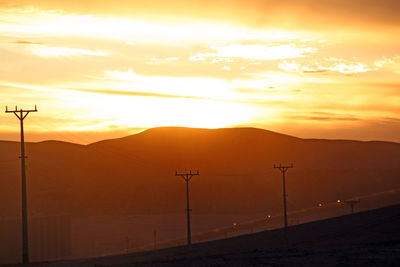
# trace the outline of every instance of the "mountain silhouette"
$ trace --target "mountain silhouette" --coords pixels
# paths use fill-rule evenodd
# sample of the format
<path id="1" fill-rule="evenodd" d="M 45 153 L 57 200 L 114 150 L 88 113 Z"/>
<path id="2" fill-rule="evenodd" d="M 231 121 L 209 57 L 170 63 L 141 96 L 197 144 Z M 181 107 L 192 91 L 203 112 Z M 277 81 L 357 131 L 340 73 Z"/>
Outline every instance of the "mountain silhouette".
<path id="1" fill-rule="evenodd" d="M 294 164 L 294 168 L 287 173 L 288 208 L 292 210 L 313 206 L 317 203 L 346 199 L 400 187 L 400 144 L 376 141 L 369 142 L 337 140 L 302 139 L 261 129 L 251 128 L 204 129 L 173 127 L 161 127 L 147 130 L 138 134 L 122 138 L 100 141 L 86 146 L 56 141 L 48 141 L 36 143 L 26 143 L 29 209 L 31 215 L 68 214 L 85 215 L 108 214 L 145 214 L 175 212 L 182 212 L 185 206 L 184 180 L 175 176 L 175 171 L 200 170 L 200 176 L 194 177 L 190 183 L 191 205 L 194 212 L 203 213 L 248 212 L 282 212 L 282 180 L 280 172 L 272 168 L 274 163 Z M 0 208 L 5 216 L 14 216 L 20 212 L 20 182 L 19 143 L 1 141 L 0 174 L 2 182 L 0 189 Z"/>

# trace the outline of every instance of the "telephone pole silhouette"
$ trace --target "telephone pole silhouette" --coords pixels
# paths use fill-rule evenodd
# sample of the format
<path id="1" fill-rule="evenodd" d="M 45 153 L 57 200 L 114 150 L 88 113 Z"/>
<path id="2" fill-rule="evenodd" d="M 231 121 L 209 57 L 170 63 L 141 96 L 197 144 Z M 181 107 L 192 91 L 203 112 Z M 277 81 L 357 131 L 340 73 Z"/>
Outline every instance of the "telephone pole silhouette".
<path id="1" fill-rule="evenodd" d="M 354 211 L 354 206 L 360 202 L 360 200 L 356 199 L 352 199 L 354 200 L 346 200 L 343 202 L 349 205 L 350 205 L 351 209 L 351 212 L 353 215 Z"/>
<path id="2" fill-rule="evenodd" d="M 191 233 L 190 216 L 190 212 L 189 193 L 189 182 L 192 178 L 193 176 L 198 175 L 199 175 L 199 171 L 193 172 L 191 170 L 188 172 L 182 173 L 178 173 L 176 170 L 175 176 L 180 176 L 185 180 L 186 184 L 186 188 L 187 204 L 187 210 L 186 208 L 187 214 L 187 245 L 190 246 L 191 244 Z"/>
<path id="3" fill-rule="evenodd" d="M 153 233 L 154 241 L 153 239 L 154 243 L 154 250 L 158 249 L 157 248 L 157 232 L 155 229 Z"/>
<path id="4" fill-rule="evenodd" d="M 21 148 L 21 167 L 22 189 L 22 259 L 24 264 L 29 263 L 28 229 L 28 218 L 27 195 L 26 173 L 25 164 L 25 158 L 26 160 L 25 152 L 24 131 L 23 122 L 30 112 L 38 112 L 36 104 L 34 110 L 26 110 L 20 109 L 19 111 L 16 105 L 15 110 L 8 110 L 8 107 L 6 105 L 6 113 L 14 113 L 20 121 Z"/>
<path id="5" fill-rule="evenodd" d="M 286 194 L 285 175 L 288 170 L 288 169 L 293 168 L 293 164 L 292 164 L 289 166 L 284 166 L 280 164 L 277 167 L 274 163 L 274 168 L 277 169 L 279 169 L 282 173 L 283 177 L 283 198 L 284 216 L 284 226 L 286 229 L 287 225 L 287 214 L 286 199 L 287 195 Z"/>

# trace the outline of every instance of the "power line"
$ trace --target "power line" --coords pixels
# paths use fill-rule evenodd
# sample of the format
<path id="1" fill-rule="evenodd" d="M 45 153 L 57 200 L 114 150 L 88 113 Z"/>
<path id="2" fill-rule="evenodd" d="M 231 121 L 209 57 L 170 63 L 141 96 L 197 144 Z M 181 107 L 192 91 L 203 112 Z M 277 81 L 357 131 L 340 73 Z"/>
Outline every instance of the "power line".
<path id="1" fill-rule="evenodd" d="M 176 170 L 175 176 L 180 176 L 185 180 L 186 184 L 187 205 L 187 210 L 186 208 L 187 214 L 187 245 L 190 246 L 191 244 L 191 232 L 190 217 L 190 213 L 189 194 L 189 182 L 192 178 L 193 176 L 198 175 L 199 175 L 199 171 L 193 172 L 191 170 L 188 172 L 182 173 L 178 173 Z"/>
<path id="2" fill-rule="evenodd" d="M 285 175 L 289 168 L 293 168 L 293 164 L 292 164 L 289 166 L 284 166 L 280 164 L 277 167 L 274 163 L 274 168 L 277 169 L 278 169 L 282 172 L 283 184 L 283 197 L 284 215 L 284 226 L 286 229 L 287 225 L 287 214 L 286 199 L 287 195 L 286 194 L 285 177 Z"/>
<path id="3" fill-rule="evenodd" d="M 28 235 L 28 229 L 27 194 L 26 176 L 25 161 L 26 157 L 25 152 L 24 131 L 23 122 L 30 112 L 38 112 L 36 105 L 34 110 L 26 110 L 20 109 L 19 111 L 16 105 L 15 110 L 8 110 L 8 107 L 6 105 L 6 113 L 14 113 L 20 121 L 21 147 L 21 166 L 22 188 L 22 232 L 23 236 L 22 241 L 22 256 L 23 264 L 29 263 L 29 258 Z"/>

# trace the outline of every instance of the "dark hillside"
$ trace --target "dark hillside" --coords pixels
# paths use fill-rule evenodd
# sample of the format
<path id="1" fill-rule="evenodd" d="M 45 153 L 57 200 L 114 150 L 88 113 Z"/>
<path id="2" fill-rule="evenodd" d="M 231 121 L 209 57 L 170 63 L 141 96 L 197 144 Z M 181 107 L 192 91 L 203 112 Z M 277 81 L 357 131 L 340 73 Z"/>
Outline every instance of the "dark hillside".
<path id="1" fill-rule="evenodd" d="M 152 129 L 124 138 L 103 141 L 85 146 L 55 141 L 26 144 L 29 212 L 31 220 L 55 216 L 61 218 L 70 218 L 69 231 L 73 249 L 69 257 L 87 257 L 120 251 L 126 248 L 137 250 L 153 241 L 153 231 L 157 230 L 160 243 L 185 237 L 185 206 L 186 198 L 184 181 L 175 175 L 175 171 L 200 169 L 200 176 L 194 177 L 190 183 L 193 234 L 213 231 L 217 228 L 230 227 L 233 222 L 247 222 L 264 218 L 268 214 L 273 214 L 275 227 L 280 225 L 278 218 L 282 213 L 282 180 L 280 172 L 272 168 L 274 163 L 294 164 L 287 177 L 289 223 L 293 224 L 347 213 L 348 209 L 344 205 L 336 207 L 336 199 L 344 200 L 384 192 L 396 192 L 382 199 L 379 195 L 357 205 L 357 211 L 379 207 L 392 203 L 400 203 L 399 195 L 396 190 L 400 189 L 400 144 L 385 142 L 365 142 L 338 140 L 307 140 L 253 128 L 211 129 L 197 129 L 173 127 Z M 0 262 L 15 262 L 18 258 L 19 241 L 20 187 L 19 143 L 14 142 L 0 142 L 0 174 L 2 186 L 0 186 L 0 210 L 4 227 L 0 227 L 1 233 L 8 235 L 0 245 L 16 253 L 11 259 L 6 252 L 0 255 Z M 335 205 L 311 213 L 297 212 L 311 207 L 317 207 L 317 203 L 331 203 Z M 32 233 L 39 235 L 40 231 L 32 228 Z M 36 237 L 35 242 L 44 237 Z M 12 244 L 8 240 L 15 240 Z"/>
<path id="2" fill-rule="evenodd" d="M 176 170 L 199 169 L 201 174 L 191 182 L 192 201 L 194 212 L 281 211 L 281 174 L 272 168 L 274 163 L 294 163 L 295 168 L 288 173 L 287 187 L 291 209 L 297 209 L 312 206 L 319 202 L 328 202 L 392 189 L 400 188 L 400 144 L 384 142 L 369 142 L 301 139 L 259 129 L 249 128 L 218 129 L 213 130 L 170 127 L 151 129 L 129 137 L 104 141 L 85 146 L 53 141 L 27 144 L 27 166 L 32 212 L 40 214 L 55 213 L 91 214 L 175 212 L 181 211 L 185 197 L 182 182 L 174 174 Z M 0 206 L 5 214 L 14 215 L 17 211 L 19 174 L 18 143 L 0 142 L 2 152 L 0 173 L 3 182 Z"/>
<path id="3" fill-rule="evenodd" d="M 293 266 L 340 266 L 344 265 L 357 266 L 396 266 L 400 261 L 400 234 L 398 226 L 400 222 L 400 205 L 385 208 L 294 226 L 286 229 L 281 229 L 198 244 L 194 244 L 191 248 L 183 247 L 177 247 L 157 251 L 76 261 L 58 262 L 40 265 L 49 266 L 167 266 Z"/>

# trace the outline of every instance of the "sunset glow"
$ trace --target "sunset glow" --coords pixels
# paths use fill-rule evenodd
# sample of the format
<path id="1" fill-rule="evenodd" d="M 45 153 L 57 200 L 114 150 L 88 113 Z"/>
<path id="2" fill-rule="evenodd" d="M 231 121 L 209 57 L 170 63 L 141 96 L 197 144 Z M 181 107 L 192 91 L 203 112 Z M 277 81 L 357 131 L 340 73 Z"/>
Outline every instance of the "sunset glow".
<path id="1" fill-rule="evenodd" d="M 28 140 L 59 139 L 82 143 L 134 133 L 150 127 L 163 126 L 182 126 L 211 128 L 243 126 L 257 127 L 308 138 L 348 138 L 364 140 L 384 140 L 399 141 L 400 119 L 400 50 L 400 22 L 395 11 L 400 6 L 394 1 L 385 1 L 373 14 L 358 0 L 359 7 L 341 0 L 340 5 L 328 4 L 321 6 L 317 0 L 306 1 L 311 8 L 303 7 L 292 1 L 232 1 L 192 1 L 190 5 L 166 3 L 170 1 L 155 1 L 151 4 L 143 4 L 139 1 L 93 1 L 89 4 L 81 3 L 86 1 L 43 1 L 0 1 L 0 95 L 4 107 L 17 105 L 28 108 L 37 104 L 40 111 L 27 121 Z M 0 139 L 16 139 L 17 126 L 11 116 L 3 115 L 3 122 L 0 126 Z"/>

